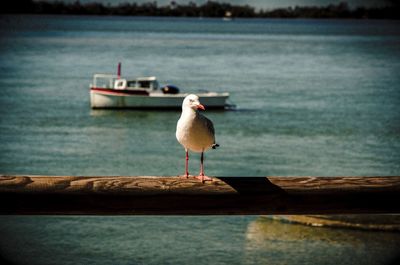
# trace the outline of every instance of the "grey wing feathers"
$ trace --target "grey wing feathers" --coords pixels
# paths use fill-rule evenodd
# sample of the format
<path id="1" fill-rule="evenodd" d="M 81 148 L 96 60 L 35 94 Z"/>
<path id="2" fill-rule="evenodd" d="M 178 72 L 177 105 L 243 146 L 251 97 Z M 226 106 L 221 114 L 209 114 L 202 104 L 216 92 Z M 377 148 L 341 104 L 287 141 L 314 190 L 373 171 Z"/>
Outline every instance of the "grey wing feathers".
<path id="1" fill-rule="evenodd" d="M 205 120 L 204 118 L 208 131 L 211 132 L 214 138 L 214 144 L 212 145 L 212 149 L 217 149 L 215 148 L 219 147 L 219 144 L 215 143 L 215 131 L 212 121 L 205 117 L 204 116 Z"/>
<path id="2" fill-rule="evenodd" d="M 215 134 L 215 130 L 212 121 L 205 117 L 204 118 L 208 131 L 211 132 L 211 133 L 214 137 Z"/>

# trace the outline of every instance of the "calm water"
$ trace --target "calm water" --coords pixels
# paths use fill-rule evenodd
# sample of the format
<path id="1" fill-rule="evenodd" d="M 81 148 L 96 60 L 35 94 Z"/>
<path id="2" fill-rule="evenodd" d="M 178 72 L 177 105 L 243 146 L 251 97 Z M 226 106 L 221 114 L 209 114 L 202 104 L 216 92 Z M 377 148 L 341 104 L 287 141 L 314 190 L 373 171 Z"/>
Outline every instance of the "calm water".
<path id="1" fill-rule="evenodd" d="M 174 84 L 186 91 L 209 90 L 230 92 L 232 101 L 238 106 L 236 111 L 204 112 L 214 122 L 220 149 L 206 153 L 206 173 L 211 176 L 320 175 L 399 175 L 400 168 L 400 23 L 391 21 L 277 20 L 238 20 L 227 23 L 219 20 L 99 17 L 3 16 L 0 21 L 0 172 L 9 174 L 82 175 L 178 175 L 184 171 L 184 152 L 175 139 L 175 127 L 179 111 L 90 111 L 88 86 L 95 72 L 115 73 L 118 61 L 123 63 L 123 76 L 156 75 L 163 84 Z M 334 230 L 290 225 L 255 217 L 0 217 L 0 254 L 17 264 L 298 264 L 381 264 L 391 260 L 400 246 L 400 234 Z M 192 174 L 199 170 L 199 155 L 192 155 L 190 167 Z"/>

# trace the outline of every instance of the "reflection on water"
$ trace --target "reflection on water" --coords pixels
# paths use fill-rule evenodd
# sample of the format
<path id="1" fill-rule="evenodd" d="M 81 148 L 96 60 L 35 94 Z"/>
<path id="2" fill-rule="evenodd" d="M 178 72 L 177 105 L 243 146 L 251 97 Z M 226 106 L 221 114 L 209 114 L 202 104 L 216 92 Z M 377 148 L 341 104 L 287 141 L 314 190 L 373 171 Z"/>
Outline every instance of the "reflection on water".
<path id="1" fill-rule="evenodd" d="M 247 264 L 290 264 L 392 264 L 400 259 L 400 233 L 381 232 L 344 229 L 336 229 L 320 227 L 313 227 L 274 220 L 268 217 L 260 217 L 248 225 L 246 236 L 246 256 Z"/>
<path id="2" fill-rule="evenodd" d="M 46 265 L 79 265 L 94 264 L 98 265 L 143 264 L 149 265 L 168 264 L 202 264 L 206 265 L 213 264 L 246 265 L 261 264 L 284 265 L 300 264 L 369 265 L 394 264 L 400 246 L 400 233 L 383 232 L 312 227 L 284 222 L 265 217 L 241 216 L 171 216 L 167 217 L 111 216 L 97 216 L 93 217 L 83 216 L 0 216 L 0 265 L 2 257 L 13 264 Z"/>

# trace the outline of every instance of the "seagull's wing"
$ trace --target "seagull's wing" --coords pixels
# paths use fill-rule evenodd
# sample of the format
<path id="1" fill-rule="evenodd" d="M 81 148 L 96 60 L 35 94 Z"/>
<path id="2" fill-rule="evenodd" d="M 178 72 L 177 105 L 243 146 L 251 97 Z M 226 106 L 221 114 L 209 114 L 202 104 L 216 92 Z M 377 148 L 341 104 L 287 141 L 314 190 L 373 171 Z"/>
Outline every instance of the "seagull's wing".
<path id="1" fill-rule="evenodd" d="M 204 116 L 202 116 L 205 126 L 209 134 L 212 138 L 213 139 L 213 143 L 211 147 L 214 149 L 219 146 L 216 142 L 215 139 L 215 131 L 214 126 L 211 120 Z"/>
<path id="2" fill-rule="evenodd" d="M 212 144 L 212 149 L 217 149 L 215 148 L 219 147 L 219 143 L 218 145 L 215 141 L 215 131 L 212 121 L 208 119 L 205 116 L 206 124 L 208 131 L 212 134 L 214 141 L 213 146 Z"/>
<path id="3" fill-rule="evenodd" d="M 214 138 L 215 136 L 215 131 L 212 121 L 207 118 L 208 117 L 203 116 L 204 118 L 204 119 L 207 129 L 210 133 L 211 134 L 212 134 Z"/>

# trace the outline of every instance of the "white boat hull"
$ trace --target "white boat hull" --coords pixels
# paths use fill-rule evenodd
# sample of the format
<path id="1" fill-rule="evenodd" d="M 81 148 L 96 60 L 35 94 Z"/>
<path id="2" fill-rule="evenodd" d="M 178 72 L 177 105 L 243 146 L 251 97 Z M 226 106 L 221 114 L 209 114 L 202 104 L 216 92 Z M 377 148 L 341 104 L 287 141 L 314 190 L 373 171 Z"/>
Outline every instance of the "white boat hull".
<path id="1" fill-rule="evenodd" d="M 158 108 L 165 109 L 181 108 L 183 99 L 189 94 L 180 93 L 176 94 L 151 93 L 148 95 L 132 95 L 120 93 L 116 93 L 91 90 L 90 92 L 91 108 L 95 109 L 114 108 L 137 108 L 154 109 Z M 229 93 L 221 93 L 209 92 L 207 93 L 196 93 L 199 97 L 202 104 L 207 108 L 225 108 L 227 105 L 227 98 L 229 97 Z"/>

